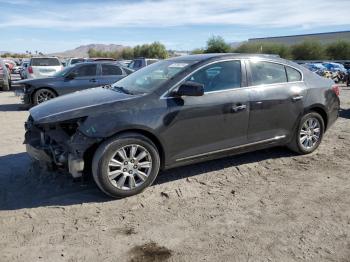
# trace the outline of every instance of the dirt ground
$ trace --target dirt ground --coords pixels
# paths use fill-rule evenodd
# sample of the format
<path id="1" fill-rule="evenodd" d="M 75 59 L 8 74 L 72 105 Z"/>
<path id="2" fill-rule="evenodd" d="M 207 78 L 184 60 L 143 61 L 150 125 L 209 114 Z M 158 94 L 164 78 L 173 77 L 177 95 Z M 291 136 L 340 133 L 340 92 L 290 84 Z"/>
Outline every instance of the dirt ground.
<path id="1" fill-rule="evenodd" d="M 11 92 L 0 92 L 0 261 L 181 261 L 350 261 L 350 88 L 343 88 L 341 93 L 342 107 L 339 120 L 327 133 L 321 146 L 315 153 L 305 156 L 298 156 L 283 148 L 270 149 L 176 169 L 162 173 L 154 185 L 140 195 L 120 200 L 111 200 L 98 190 L 92 181 L 73 181 L 70 176 L 42 171 L 29 160 L 22 143 L 24 132 L 23 124 L 28 115 L 27 111 L 19 109 L 20 99 Z"/>

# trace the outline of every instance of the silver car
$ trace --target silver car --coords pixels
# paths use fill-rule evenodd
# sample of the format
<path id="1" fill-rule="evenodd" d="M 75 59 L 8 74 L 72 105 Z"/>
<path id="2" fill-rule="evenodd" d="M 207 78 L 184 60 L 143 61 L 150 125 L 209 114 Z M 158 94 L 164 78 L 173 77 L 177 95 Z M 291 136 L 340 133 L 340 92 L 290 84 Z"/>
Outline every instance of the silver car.
<path id="1" fill-rule="evenodd" d="M 11 78 L 10 73 L 4 62 L 0 58 L 0 90 L 5 91 L 6 91 L 10 90 L 11 84 Z"/>
<path id="2" fill-rule="evenodd" d="M 29 64 L 29 65 L 26 70 L 26 78 L 32 79 L 35 78 L 43 78 L 52 76 L 63 69 L 63 66 L 57 57 L 35 57 L 30 59 Z"/>

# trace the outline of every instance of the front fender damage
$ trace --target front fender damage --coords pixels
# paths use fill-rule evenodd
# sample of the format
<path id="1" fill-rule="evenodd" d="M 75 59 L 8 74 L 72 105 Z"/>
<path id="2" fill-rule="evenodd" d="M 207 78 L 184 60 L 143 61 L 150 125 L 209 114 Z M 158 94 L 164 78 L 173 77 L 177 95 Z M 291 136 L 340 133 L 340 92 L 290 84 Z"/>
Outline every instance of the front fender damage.
<path id="1" fill-rule="evenodd" d="M 26 129 L 25 142 L 28 154 L 33 158 L 41 162 L 43 162 L 59 169 L 62 169 L 67 171 L 75 178 L 82 176 L 85 166 L 84 160 L 87 150 L 101 141 L 103 138 L 91 137 L 82 133 L 79 128 L 80 124 L 80 120 L 71 121 L 53 124 L 37 125 L 29 119 L 26 125 Z"/>

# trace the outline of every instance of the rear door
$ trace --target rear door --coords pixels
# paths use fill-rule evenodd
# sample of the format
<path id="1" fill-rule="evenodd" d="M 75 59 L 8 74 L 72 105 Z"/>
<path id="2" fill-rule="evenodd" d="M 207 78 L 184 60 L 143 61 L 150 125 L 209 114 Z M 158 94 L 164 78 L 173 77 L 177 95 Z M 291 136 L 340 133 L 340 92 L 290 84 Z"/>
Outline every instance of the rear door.
<path id="1" fill-rule="evenodd" d="M 109 85 L 114 83 L 125 77 L 125 73 L 123 71 L 120 67 L 116 65 L 106 64 L 101 64 L 101 74 L 99 77 L 100 86 L 101 85 Z"/>
<path id="2" fill-rule="evenodd" d="M 71 74 L 75 74 L 75 77 L 73 78 L 66 77 L 61 87 L 57 88 L 60 93 L 60 94 L 64 94 L 73 92 L 85 89 L 96 87 L 101 85 L 98 79 L 97 72 L 97 64 L 90 64 L 86 63 L 88 64 L 77 65 L 70 73 Z"/>
<path id="3" fill-rule="evenodd" d="M 297 69 L 281 64 L 268 61 L 255 61 L 247 61 L 250 98 L 250 112 L 248 132 L 248 142 L 258 142 L 263 140 L 288 138 L 292 134 L 297 120 L 303 111 L 303 101 L 306 94 L 306 87 L 302 79 L 302 73 Z"/>

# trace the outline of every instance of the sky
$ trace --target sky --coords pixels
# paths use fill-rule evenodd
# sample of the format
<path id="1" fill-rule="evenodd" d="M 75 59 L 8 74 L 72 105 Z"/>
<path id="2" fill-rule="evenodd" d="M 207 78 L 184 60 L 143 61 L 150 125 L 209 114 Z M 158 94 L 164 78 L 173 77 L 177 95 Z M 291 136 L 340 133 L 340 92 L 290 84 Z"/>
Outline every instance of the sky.
<path id="1" fill-rule="evenodd" d="M 39 51 L 45 53 L 57 52 L 72 49 L 78 46 L 92 43 L 99 44 L 118 44 L 130 46 L 158 41 L 162 42 L 168 49 L 179 50 L 191 50 L 195 48 L 205 47 L 207 39 L 212 36 L 221 36 L 228 42 L 240 42 L 250 38 L 350 30 L 350 0 L 201 0 L 105 0 L 13 0 L 0 0 L 0 51 L 22 52 L 29 51 Z"/>

